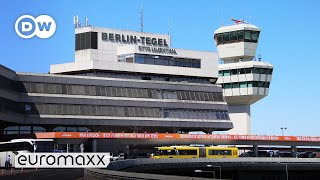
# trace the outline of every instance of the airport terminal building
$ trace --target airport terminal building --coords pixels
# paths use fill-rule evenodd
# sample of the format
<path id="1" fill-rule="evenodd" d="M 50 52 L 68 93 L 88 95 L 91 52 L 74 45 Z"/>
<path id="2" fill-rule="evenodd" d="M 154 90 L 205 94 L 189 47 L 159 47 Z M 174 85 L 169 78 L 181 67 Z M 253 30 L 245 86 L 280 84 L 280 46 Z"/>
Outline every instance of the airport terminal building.
<path id="1" fill-rule="evenodd" d="M 179 132 L 202 131 L 208 133 L 233 129 L 229 116 L 227 103 L 224 98 L 221 86 L 215 84 L 218 78 L 218 53 L 177 49 L 170 46 L 170 35 L 91 27 L 76 28 L 75 33 L 75 62 L 52 65 L 49 74 L 19 73 L 2 66 L 0 68 L 0 130 L 2 135 L 27 134 L 38 132 L 82 131 L 103 132 Z"/>
<path id="2" fill-rule="evenodd" d="M 228 131 L 233 134 L 250 134 L 250 105 L 268 95 L 273 66 L 265 62 L 253 61 L 256 51 L 260 31 L 258 27 L 243 23 L 230 26 L 222 27 L 215 31 L 214 37 L 219 53 L 179 49 L 171 47 L 171 40 L 170 35 L 149 33 L 88 26 L 75 28 L 75 61 L 68 63 L 51 65 L 49 74 L 29 73 L 20 73 L 0 65 L 0 133 L 4 140 L 18 137 L 24 137 L 37 132 L 111 132 L 142 133 L 146 132 L 155 133 L 186 133 L 194 131 L 209 133 L 216 131 Z M 219 64 L 219 59 L 225 63 Z"/>

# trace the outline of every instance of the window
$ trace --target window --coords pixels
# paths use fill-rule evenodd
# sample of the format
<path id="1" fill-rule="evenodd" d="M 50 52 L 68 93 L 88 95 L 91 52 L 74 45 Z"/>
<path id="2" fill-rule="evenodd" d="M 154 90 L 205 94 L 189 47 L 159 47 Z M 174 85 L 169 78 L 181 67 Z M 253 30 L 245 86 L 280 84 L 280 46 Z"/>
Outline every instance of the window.
<path id="1" fill-rule="evenodd" d="M 161 59 L 155 59 L 155 65 L 165 65 L 163 60 Z"/>
<path id="2" fill-rule="evenodd" d="M 216 35 L 218 43 L 216 44 L 222 44 L 223 42 L 223 35 L 222 34 L 218 34 Z"/>
<path id="3" fill-rule="evenodd" d="M 266 69 L 266 74 L 271 75 L 273 70 L 274 69 Z"/>
<path id="4" fill-rule="evenodd" d="M 255 67 L 253 69 L 253 73 L 258 74 L 259 74 L 259 68 Z"/>
<path id="5" fill-rule="evenodd" d="M 269 88 L 270 84 L 270 82 L 265 82 L 265 88 Z"/>
<path id="6" fill-rule="evenodd" d="M 230 40 L 230 33 L 225 33 L 224 32 L 223 37 L 224 42 L 229 42 Z"/>
<path id="7" fill-rule="evenodd" d="M 154 64 L 154 59 L 148 58 L 145 59 L 145 64 Z"/>
<path id="8" fill-rule="evenodd" d="M 76 34 L 75 41 L 75 50 L 78 51 L 76 50 L 93 49 L 97 49 L 97 32 L 86 32 L 84 33 Z"/>
<path id="9" fill-rule="evenodd" d="M 230 76 L 230 70 L 223 70 L 223 76 Z"/>
<path id="10" fill-rule="evenodd" d="M 219 71 L 219 76 L 223 76 L 223 71 Z"/>
<path id="11" fill-rule="evenodd" d="M 237 41 L 238 40 L 237 35 L 237 31 L 233 32 L 231 32 L 230 35 L 230 40 L 233 41 Z"/>
<path id="12" fill-rule="evenodd" d="M 238 39 L 239 41 L 244 39 L 244 31 L 237 31 L 238 35 Z"/>
<path id="13" fill-rule="evenodd" d="M 232 151 L 230 150 L 209 150 L 209 155 L 232 155 Z"/>
<path id="14" fill-rule="evenodd" d="M 246 69 L 243 68 L 239 69 L 239 74 L 245 74 L 245 70 Z"/>
<path id="15" fill-rule="evenodd" d="M 240 82 L 240 88 L 246 88 L 247 87 L 247 83 L 245 82 Z"/>
<path id="16" fill-rule="evenodd" d="M 259 73 L 260 74 L 266 74 L 266 69 L 264 68 L 260 68 Z"/>
<path id="17" fill-rule="evenodd" d="M 239 83 L 237 81 L 236 83 L 232 83 L 232 88 L 239 88 Z"/>
<path id="18" fill-rule="evenodd" d="M 251 31 L 245 31 L 245 35 L 244 36 L 245 42 L 250 42 L 251 40 Z"/>
<path id="19" fill-rule="evenodd" d="M 245 68 L 245 73 L 247 74 L 252 73 L 252 68 Z"/>
<path id="20" fill-rule="evenodd" d="M 127 57 L 126 60 L 127 63 L 133 63 L 133 57 Z"/>
<path id="21" fill-rule="evenodd" d="M 265 87 L 265 83 L 263 82 L 258 82 L 258 87 Z"/>
<path id="22" fill-rule="evenodd" d="M 144 58 L 139 56 L 138 56 L 136 57 L 135 58 L 135 63 L 142 64 L 144 64 Z"/>
<path id="23" fill-rule="evenodd" d="M 185 59 L 183 63 L 183 67 L 191 67 L 191 61 L 193 60 L 189 59 Z"/>
<path id="24" fill-rule="evenodd" d="M 258 42 L 259 34 L 261 32 L 257 31 L 252 31 L 252 42 Z"/>
<path id="25" fill-rule="evenodd" d="M 231 69 L 233 70 L 229 70 L 231 71 L 231 75 L 234 75 L 238 74 L 238 69 Z"/>
<path id="26" fill-rule="evenodd" d="M 224 89 L 228 89 L 232 88 L 232 85 L 230 83 L 227 83 L 223 84 L 223 86 Z"/>
<path id="27" fill-rule="evenodd" d="M 253 87 L 253 82 L 247 82 L 247 86 L 249 87 Z"/>

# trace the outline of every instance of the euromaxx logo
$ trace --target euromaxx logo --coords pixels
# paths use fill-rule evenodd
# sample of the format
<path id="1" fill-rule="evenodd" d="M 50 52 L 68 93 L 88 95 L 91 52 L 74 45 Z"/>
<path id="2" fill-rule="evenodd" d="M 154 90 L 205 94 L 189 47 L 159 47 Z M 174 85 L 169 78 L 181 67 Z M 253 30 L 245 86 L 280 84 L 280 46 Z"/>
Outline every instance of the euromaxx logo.
<path id="1" fill-rule="evenodd" d="M 41 15 L 35 18 L 33 16 L 29 15 L 22 15 L 16 20 L 15 25 L 15 30 L 18 35 L 22 38 L 27 39 L 34 37 L 35 35 L 40 38 L 44 39 L 46 38 L 50 38 L 55 32 L 56 28 L 56 24 L 53 18 L 47 15 Z"/>

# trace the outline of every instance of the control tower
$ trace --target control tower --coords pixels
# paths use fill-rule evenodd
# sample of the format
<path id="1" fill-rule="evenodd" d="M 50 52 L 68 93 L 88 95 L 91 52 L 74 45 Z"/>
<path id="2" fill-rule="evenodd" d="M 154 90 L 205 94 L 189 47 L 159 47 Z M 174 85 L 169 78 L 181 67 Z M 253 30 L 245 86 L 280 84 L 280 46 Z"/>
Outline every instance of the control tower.
<path id="1" fill-rule="evenodd" d="M 262 61 L 261 57 L 255 58 L 261 29 L 256 26 L 249 24 L 244 21 L 231 19 L 235 22 L 235 24 L 218 28 L 214 33 L 214 37 L 218 51 L 220 59 L 224 64 L 219 64 L 219 77 L 217 83 L 222 85 L 223 93 L 229 107 L 229 112 L 230 118 L 234 125 L 233 129 L 228 131 L 229 134 L 251 134 L 251 118 L 250 105 L 260 100 L 268 95 L 270 83 L 272 78 L 273 65 Z"/>

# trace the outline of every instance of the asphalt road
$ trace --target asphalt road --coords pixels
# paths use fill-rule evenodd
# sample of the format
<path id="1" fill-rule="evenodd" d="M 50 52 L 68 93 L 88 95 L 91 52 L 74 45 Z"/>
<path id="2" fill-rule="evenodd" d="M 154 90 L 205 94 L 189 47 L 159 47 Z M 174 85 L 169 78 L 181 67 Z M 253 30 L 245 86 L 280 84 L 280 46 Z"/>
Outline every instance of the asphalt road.
<path id="1" fill-rule="evenodd" d="M 83 169 L 48 169 L 28 170 L 29 169 L 22 171 L 18 170 L 14 170 L 12 174 L 10 173 L 12 172 L 4 170 L 4 174 L 0 174 L 0 180 L 81 180 L 83 179 L 84 173 Z"/>

